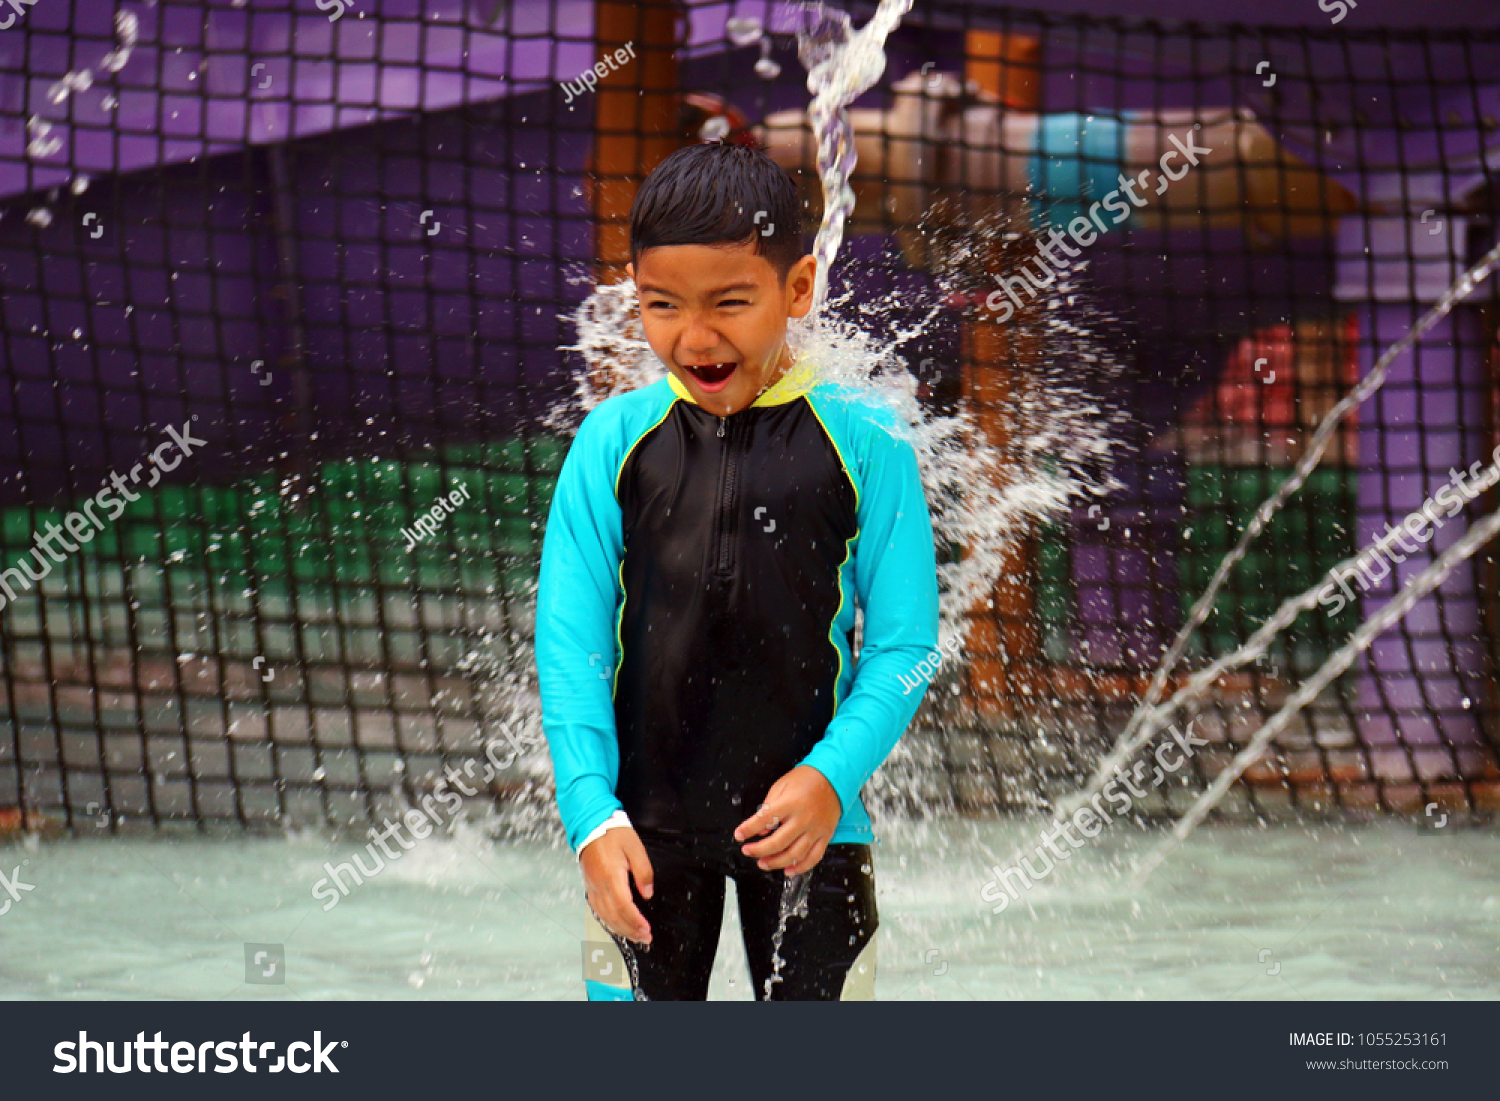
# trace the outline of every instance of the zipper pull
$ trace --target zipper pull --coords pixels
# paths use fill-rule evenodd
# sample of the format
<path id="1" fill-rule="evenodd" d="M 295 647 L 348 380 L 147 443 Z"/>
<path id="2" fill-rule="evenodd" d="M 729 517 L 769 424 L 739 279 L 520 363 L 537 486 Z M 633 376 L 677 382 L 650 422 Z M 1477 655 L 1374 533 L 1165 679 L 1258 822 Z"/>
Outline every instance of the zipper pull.
<path id="1" fill-rule="evenodd" d="M 720 423 L 717 436 L 721 438 L 725 437 L 725 429 L 726 419 L 723 417 L 719 417 Z"/>

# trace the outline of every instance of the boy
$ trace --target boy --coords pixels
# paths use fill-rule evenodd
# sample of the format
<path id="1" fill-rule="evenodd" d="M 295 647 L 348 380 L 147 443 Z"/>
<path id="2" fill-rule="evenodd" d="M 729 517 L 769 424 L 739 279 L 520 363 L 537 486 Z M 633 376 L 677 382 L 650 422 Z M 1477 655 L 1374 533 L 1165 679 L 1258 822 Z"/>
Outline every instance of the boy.
<path id="1" fill-rule="evenodd" d="M 937 645 L 937 586 L 931 525 L 914 451 L 896 434 L 893 414 L 793 362 L 785 342 L 787 321 L 811 309 L 816 261 L 802 254 L 797 189 L 783 170 L 758 150 L 716 143 L 686 147 L 666 159 L 644 182 L 631 209 L 631 263 L 646 339 L 671 372 L 666 380 L 601 402 L 582 422 L 562 469 L 545 530 L 535 640 L 545 726 L 568 843 L 578 852 L 589 905 L 584 960 L 589 999 L 704 999 L 720 932 L 726 877 L 734 877 L 748 959 L 758 998 L 827 1000 L 873 996 L 875 910 L 869 819 L 858 793 L 908 725 L 922 696 L 899 682 Z M 865 609 L 863 648 L 853 666 L 854 599 Z"/>

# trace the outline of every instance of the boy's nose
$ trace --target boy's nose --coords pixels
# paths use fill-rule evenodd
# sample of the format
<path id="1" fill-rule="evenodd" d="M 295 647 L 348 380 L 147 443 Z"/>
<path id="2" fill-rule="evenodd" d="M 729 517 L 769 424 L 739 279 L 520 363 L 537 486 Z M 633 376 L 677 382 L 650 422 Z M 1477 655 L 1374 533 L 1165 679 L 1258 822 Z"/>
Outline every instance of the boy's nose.
<path id="1" fill-rule="evenodd" d="M 719 335 L 709 326 L 703 322 L 690 320 L 682 332 L 681 347 L 689 355 L 702 356 L 714 351 L 720 344 Z"/>

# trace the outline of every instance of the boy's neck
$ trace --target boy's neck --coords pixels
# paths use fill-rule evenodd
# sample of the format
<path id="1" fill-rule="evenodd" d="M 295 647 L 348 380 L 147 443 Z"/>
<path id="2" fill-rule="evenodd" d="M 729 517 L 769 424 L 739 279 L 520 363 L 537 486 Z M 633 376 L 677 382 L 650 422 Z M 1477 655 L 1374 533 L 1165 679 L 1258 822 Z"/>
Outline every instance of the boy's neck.
<path id="1" fill-rule="evenodd" d="M 794 365 L 789 347 L 783 346 L 778 363 L 766 380 L 760 392 L 764 393 L 781 380 Z"/>

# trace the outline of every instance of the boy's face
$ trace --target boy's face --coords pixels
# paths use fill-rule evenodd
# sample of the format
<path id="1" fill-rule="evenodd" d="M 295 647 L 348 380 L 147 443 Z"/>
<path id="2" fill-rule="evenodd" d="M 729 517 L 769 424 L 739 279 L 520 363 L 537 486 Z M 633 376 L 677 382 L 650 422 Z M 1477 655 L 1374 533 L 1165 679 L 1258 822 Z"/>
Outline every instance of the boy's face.
<path id="1" fill-rule="evenodd" d="M 723 417 L 747 408 L 761 392 L 777 380 L 791 363 L 785 340 L 788 319 L 804 317 L 812 305 L 816 259 L 802 256 L 782 282 L 771 262 L 755 253 L 753 241 L 730 245 L 671 245 L 644 250 L 626 270 L 637 285 L 642 323 L 648 344 L 704 409 Z"/>

